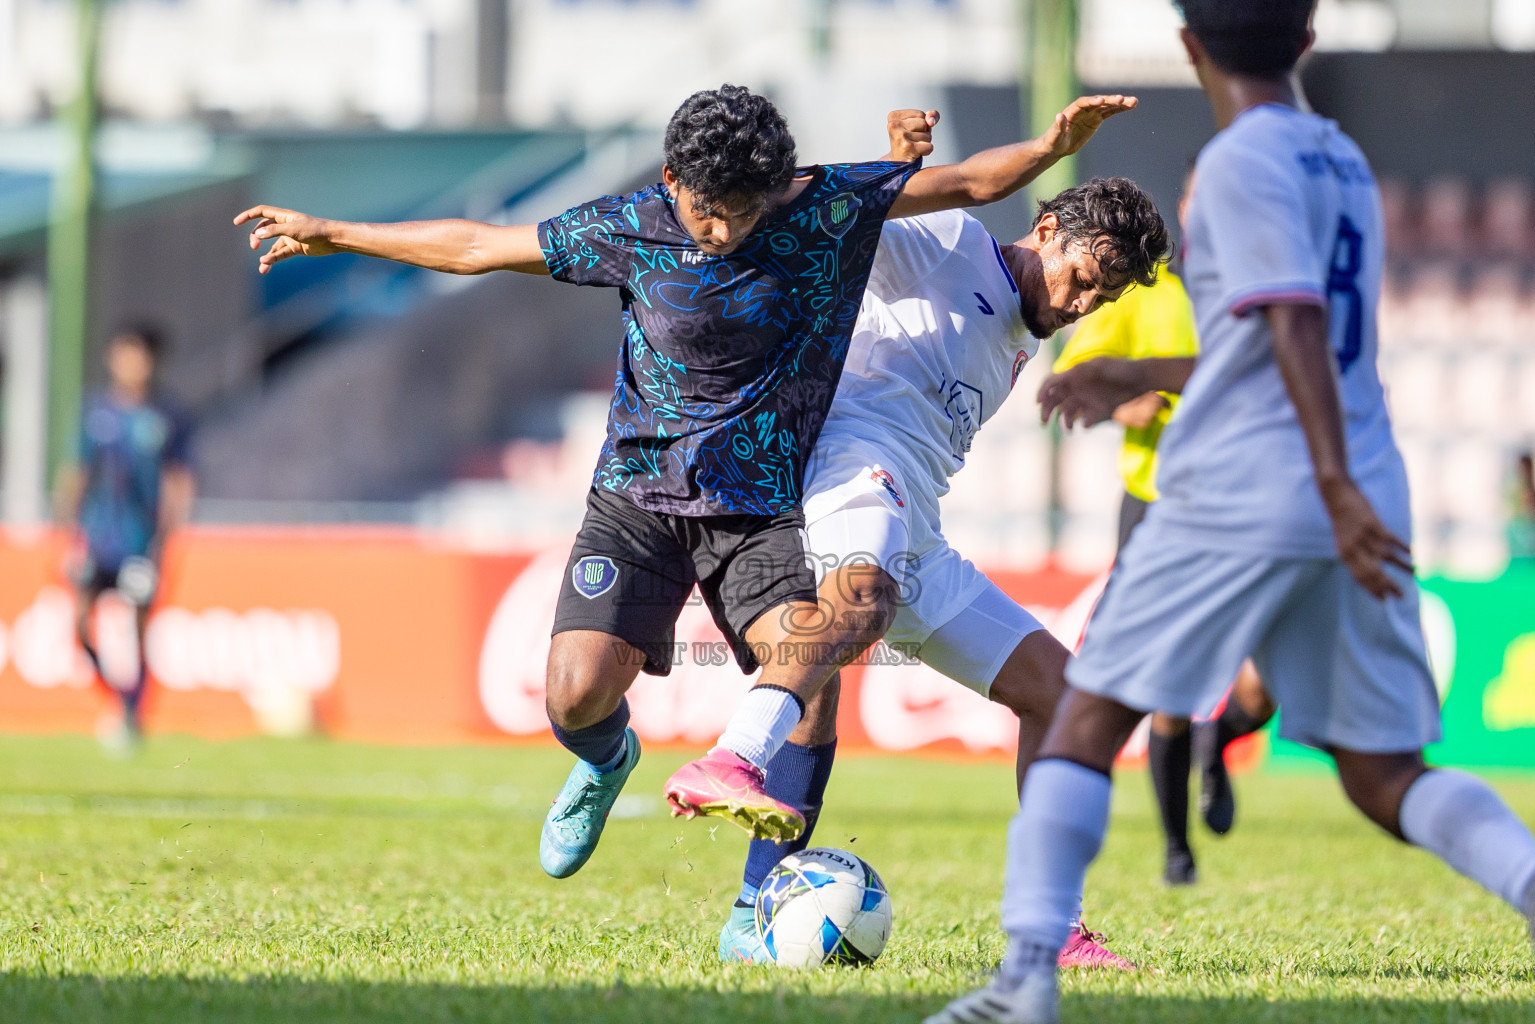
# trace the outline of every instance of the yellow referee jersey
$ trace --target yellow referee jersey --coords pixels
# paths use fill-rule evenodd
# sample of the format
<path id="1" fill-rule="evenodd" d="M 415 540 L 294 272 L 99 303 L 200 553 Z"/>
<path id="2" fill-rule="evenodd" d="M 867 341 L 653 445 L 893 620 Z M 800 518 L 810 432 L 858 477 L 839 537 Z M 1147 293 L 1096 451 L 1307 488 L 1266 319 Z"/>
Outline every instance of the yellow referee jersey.
<path id="1" fill-rule="evenodd" d="M 1082 320 L 1053 367 L 1055 373 L 1095 358 L 1112 357 L 1135 359 L 1197 356 L 1198 348 L 1193 309 L 1181 279 L 1163 267 L 1153 287 L 1132 286 L 1118 301 L 1107 305 Z M 1177 401 L 1177 395 L 1163 394 L 1169 404 L 1147 428 L 1127 428 L 1119 464 L 1126 491 L 1139 499 L 1150 502 L 1158 496 L 1155 484 L 1156 450 L 1162 431 Z"/>

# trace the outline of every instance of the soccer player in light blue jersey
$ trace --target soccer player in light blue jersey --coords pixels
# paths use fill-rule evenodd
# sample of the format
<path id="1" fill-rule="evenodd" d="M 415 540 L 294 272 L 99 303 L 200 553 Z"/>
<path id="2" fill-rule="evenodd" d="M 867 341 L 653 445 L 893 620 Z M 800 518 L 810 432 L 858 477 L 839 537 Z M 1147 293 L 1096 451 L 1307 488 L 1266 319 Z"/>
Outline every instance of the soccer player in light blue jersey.
<path id="1" fill-rule="evenodd" d="M 1535 837 L 1487 784 L 1471 775 L 1428 767 L 1422 748 L 1439 738 L 1438 701 L 1426 657 L 1409 552 L 1408 488 L 1377 371 L 1376 311 L 1385 246 L 1378 189 L 1363 153 L 1336 125 L 1306 109 L 1292 70 L 1311 42 L 1314 0 L 1183 0 L 1183 41 L 1221 129 L 1199 157 L 1186 241 L 1186 278 L 1203 348 L 1177 413 L 1163 436 L 1158 500 L 1129 540 L 1066 674 L 1069 687 L 1028 777 L 1011 831 L 1002 919 L 1010 944 L 999 977 L 930 1018 L 930 1024 L 1052 1024 L 1060 1019 L 1056 966 L 1086 873 L 1107 832 L 1113 758 L 1145 713 L 1158 710 L 1186 716 L 1209 710 L 1249 655 L 1283 712 L 1281 735 L 1328 752 L 1350 800 L 1385 832 L 1428 851 L 1509 903 L 1535 925 Z M 1163 384 L 1128 379 L 1087 396 L 1049 385 L 1040 394 L 1045 410 L 1105 419 L 1108 409 Z"/>

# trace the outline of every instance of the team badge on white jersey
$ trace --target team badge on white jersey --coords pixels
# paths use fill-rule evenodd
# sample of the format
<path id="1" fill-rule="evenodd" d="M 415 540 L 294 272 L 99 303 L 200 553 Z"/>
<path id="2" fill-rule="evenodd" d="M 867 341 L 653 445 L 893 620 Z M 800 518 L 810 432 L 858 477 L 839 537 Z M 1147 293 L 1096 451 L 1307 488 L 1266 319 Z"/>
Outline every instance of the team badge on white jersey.
<path id="1" fill-rule="evenodd" d="M 872 443 L 899 463 L 910 500 L 912 489 L 937 497 L 948 490 L 948 478 L 963 465 L 978 429 L 1003 403 L 1039 342 L 1024 329 L 1018 288 L 995 240 L 978 220 L 958 210 L 890 221 L 884 227 L 844 369 L 820 445 L 835 444 L 839 434 Z"/>

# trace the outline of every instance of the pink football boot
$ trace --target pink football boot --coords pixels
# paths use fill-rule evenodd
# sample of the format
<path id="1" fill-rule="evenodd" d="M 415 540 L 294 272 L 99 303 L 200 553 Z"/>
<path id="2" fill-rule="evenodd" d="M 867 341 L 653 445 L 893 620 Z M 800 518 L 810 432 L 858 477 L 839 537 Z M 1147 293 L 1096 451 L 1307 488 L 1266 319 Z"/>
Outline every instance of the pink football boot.
<path id="1" fill-rule="evenodd" d="M 1114 953 L 1101 944 L 1105 937 L 1100 933 L 1091 933 L 1080 920 L 1058 956 L 1058 967 L 1065 968 L 1105 969 L 1135 971 L 1139 969 L 1136 964 Z"/>
<path id="2" fill-rule="evenodd" d="M 764 790 L 765 776 L 763 771 L 726 749 L 717 748 L 703 757 L 682 766 L 666 783 L 665 795 L 674 816 L 695 817 L 701 815 L 721 817 L 740 826 L 755 838 L 783 842 L 797 838 L 805 828 L 804 816 L 793 807 L 769 796 Z"/>

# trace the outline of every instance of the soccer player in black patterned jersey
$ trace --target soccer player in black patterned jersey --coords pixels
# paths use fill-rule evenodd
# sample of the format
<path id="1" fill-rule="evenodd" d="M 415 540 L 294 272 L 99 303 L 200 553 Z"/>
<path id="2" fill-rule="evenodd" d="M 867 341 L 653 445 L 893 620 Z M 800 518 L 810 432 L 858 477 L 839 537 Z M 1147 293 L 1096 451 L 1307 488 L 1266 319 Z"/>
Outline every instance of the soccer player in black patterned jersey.
<path id="1" fill-rule="evenodd" d="M 805 827 L 799 811 L 765 794 L 762 769 L 839 664 L 779 654 L 809 638 L 849 660 L 879 636 L 878 622 L 819 622 L 814 572 L 806 557 L 800 494 L 805 463 L 829 408 L 884 219 L 1002 200 L 1087 141 L 1105 118 L 1134 107 L 1133 97 L 1079 98 L 1040 138 L 978 154 L 958 164 L 930 168 L 890 161 L 796 168 L 793 138 L 772 103 L 742 87 L 728 86 L 695 94 L 680 106 L 667 128 L 662 182 L 623 198 L 603 197 L 536 225 L 498 226 L 460 220 L 381 225 L 334 222 L 264 205 L 243 212 L 235 223 L 253 223 L 250 247 L 274 240 L 259 262 L 262 273 L 290 256 L 353 252 L 464 275 L 505 269 L 619 290 L 624 330 L 607 433 L 559 601 L 548 665 L 548 709 L 556 737 L 580 759 L 545 820 L 539 856 L 548 874 L 566 878 L 593 853 L 609 811 L 640 754 L 624 694 L 640 672 L 669 672 L 674 621 L 695 583 L 745 671 L 763 669 L 715 752 L 680 771 L 666 789 L 675 811 L 726 816 L 762 838 L 791 839 Z M 896 117 L 925 147 L 937 112 L 908 111 Z"/>

